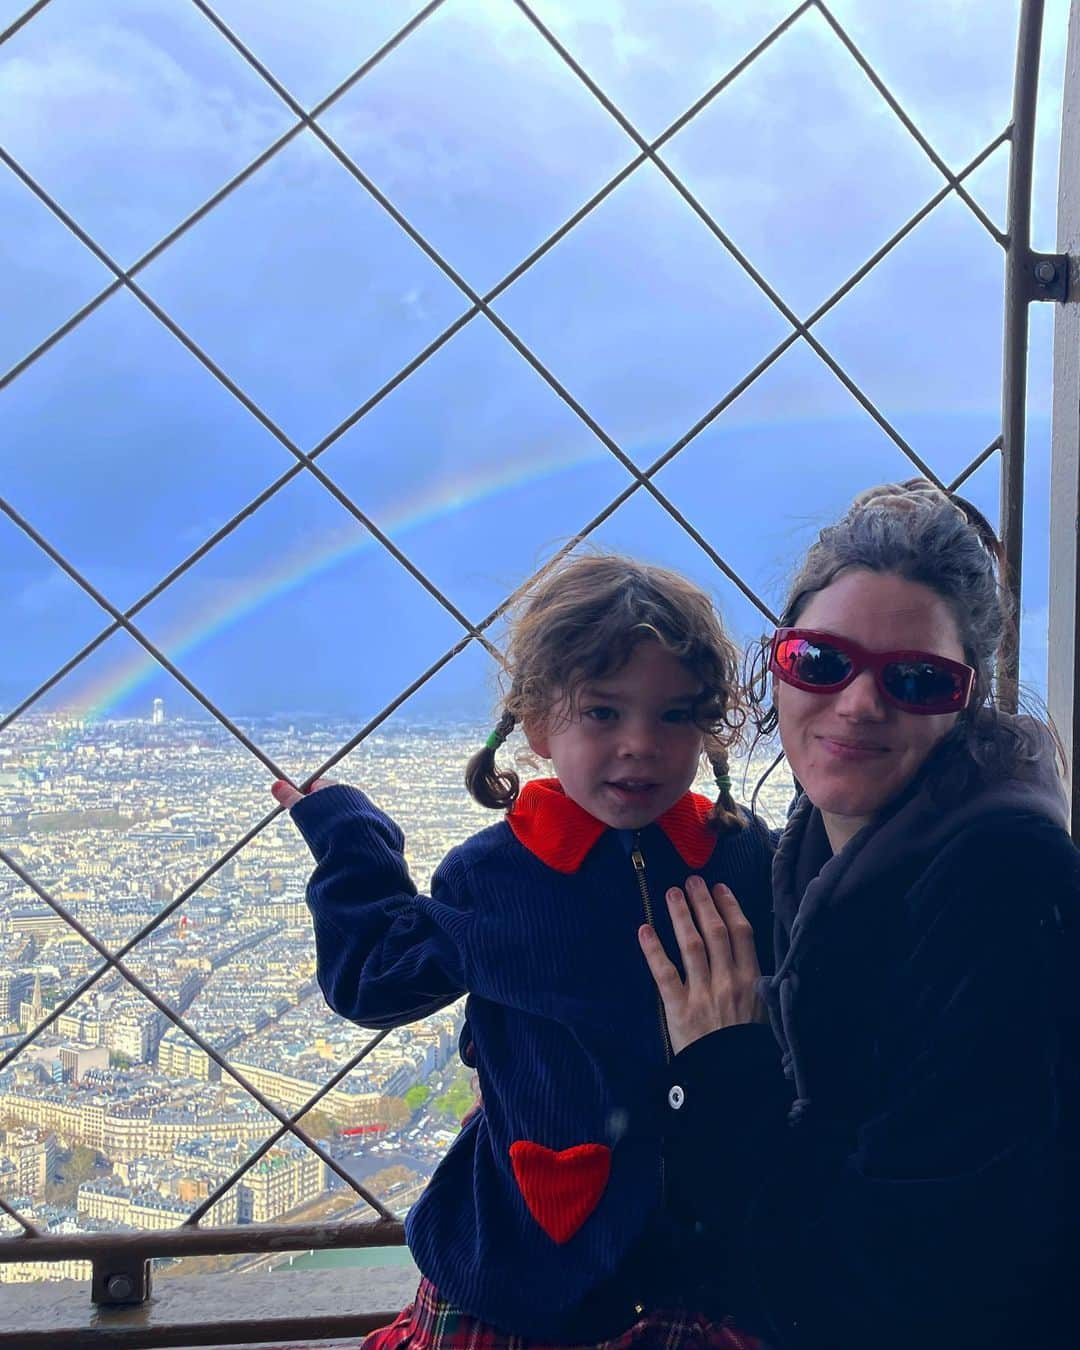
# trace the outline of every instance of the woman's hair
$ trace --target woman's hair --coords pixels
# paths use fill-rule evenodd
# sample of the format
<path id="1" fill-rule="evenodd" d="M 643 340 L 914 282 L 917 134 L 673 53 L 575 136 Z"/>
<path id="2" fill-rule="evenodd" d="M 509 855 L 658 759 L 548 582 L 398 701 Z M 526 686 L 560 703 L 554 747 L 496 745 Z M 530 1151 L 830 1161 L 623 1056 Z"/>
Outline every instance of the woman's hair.
<path id="1" fill-rule="evenodd" d="M 653 640 L 674 656 L 703 686 L 692 707 L 693 720 L 705 735 L 705 749 L 717 779 L 718 799 L 709 821 L 719 833 L 741 828 L 743 821 L 731 796 L 727 753 L 746 719 L 740 691 L 738 654 L 706 593 L 679 574 L 616 554 L 590 553 L 562 564 L 542 576 L 523 596 L 511 623 L 507 654 L 506 681 L 498 724 L 486 745 L 469 759 L 465 781 L 471 795 L 482 805 L 505 810 L 514 804 L 521 784 L 515 771 L 496 767 L 496 751 L 517 724 L 543 726 L 563 699 L 572 710 L 583 686 L 623 668 L 640 642 Z"/>
<path id="2" fill-rule="evenodd" d="M 838 522 L 822 530 L 793 579 L 780 619 L 780 626 L 796 626 L 811 597 L 827 588 L 846 570 L 856 568 L 898 576 L 934 591 L 949 606 L 967 662 L 975 671 L 972 699 L 943 745 L 942 762 L 957 762 L 956 750 L 968 751 L 960 757 L 992 777 L 1008 773 L 1017 763 L 1035 758 L 1038 750 L 1025 727 L 998 718 L 994 690 L 997 662 L 1005 646 L 1015 642 L 1015 626 L 1008 595 L 1003 586 L 1004 550 L 984 515 L 966 499 L 941 490 L 924 478 L 878 486 L 861 493 Z M 777 725 L 777 711 L 770 695 L 767 639 L 751 655 L 747 686 L 754 724 L 761 735 L 771 735 Z"/>

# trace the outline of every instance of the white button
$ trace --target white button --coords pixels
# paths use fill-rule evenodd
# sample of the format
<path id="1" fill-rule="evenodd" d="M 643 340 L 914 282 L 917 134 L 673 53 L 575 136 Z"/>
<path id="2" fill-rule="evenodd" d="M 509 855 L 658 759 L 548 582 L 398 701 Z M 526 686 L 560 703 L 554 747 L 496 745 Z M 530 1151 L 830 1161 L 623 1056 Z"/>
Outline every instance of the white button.
<path id="1" fill-rule="evenodd" d="M 674 1110 L 679 1110 L 683 1105 L 685 1098 L 685 1094 L 683 1088 L 678 1085 L 673 1085 L 670 1089 L 668 1095 L 668 1100 L 670 1107 Z"/>

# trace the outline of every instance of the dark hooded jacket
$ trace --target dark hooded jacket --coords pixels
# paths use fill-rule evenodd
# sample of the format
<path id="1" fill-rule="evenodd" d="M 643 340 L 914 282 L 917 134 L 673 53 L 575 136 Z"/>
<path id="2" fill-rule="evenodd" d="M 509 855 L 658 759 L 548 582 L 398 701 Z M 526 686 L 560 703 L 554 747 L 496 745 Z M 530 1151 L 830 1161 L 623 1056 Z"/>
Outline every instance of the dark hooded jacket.
<path id="1" fill-rule="evenodd" d="M 969 763 L 965 790 L 949 789 L 945 754 L 965 768 L 948 747 L 898 799 L 833 857 L 819 810 L 800 796 L 774 858 L 776 975 L 761 982 L 772 1024 L 726 1028 L 696 1042 L 676 1057 L 664 1082 L 669 1176 L 677 1204 L 699 1227 L 709 1259 L 703 1287 L 707 1299 L 778 1350 L 1039 1346 L 1080 1343 L 1080 1315 L 1062 1340 L 1059 1282 L 1068 1130 L 1062 1107 L 1062 1007 L 1075 1001 L 1062 984 L 1061 930 L 1080 908 L 1077 853 L 1064 830 L 1065 802 L 1049 739 L 1030 723 L 1024 728 L 1032 756 L 1009 776 L 990 783 Z"/>

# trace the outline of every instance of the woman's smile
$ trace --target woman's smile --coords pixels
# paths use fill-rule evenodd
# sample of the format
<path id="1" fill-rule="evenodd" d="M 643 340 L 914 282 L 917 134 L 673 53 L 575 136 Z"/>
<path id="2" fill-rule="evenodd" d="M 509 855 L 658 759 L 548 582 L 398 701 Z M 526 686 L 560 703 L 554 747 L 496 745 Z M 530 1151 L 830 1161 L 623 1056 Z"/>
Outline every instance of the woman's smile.
<path id="1" fill-rule="evenodd" d="M 817 739 L 826 752 L 843 761 L 852 762 L 859 762 L 878 758 L 889 753 L 889 747 L 878 742 L 834 736 L 825 734 L 818 734 Z"/>

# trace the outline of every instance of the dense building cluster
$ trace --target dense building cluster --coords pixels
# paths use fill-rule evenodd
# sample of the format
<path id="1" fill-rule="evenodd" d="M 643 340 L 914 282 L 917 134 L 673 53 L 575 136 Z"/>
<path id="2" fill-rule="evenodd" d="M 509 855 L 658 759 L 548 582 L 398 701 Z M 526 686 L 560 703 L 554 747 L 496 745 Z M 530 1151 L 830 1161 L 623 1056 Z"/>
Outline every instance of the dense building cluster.
<path id="1" fill-rule="evenodd" d="M 217 864 L 272 808 L 267 770 L 214 723 L 168 719 L 159 705 L 149 718 L 85 723 L 53 715 L 23 716 L 7 730 L 0 748 L 0 847 L 112 955 L 150 928 L 121 960 L 184 1025 L 180 1026 L 9 869 L 0 868 L 0 1064 L 0 1188 L 6 1202 L 43 1229 L 64 1232 L 174 1228 L 207 1201 L 277 1128 L 280 1120 L 247 1093 L 241 1079 L 284 1113 L 294 1113 L 374 1037 L 329 1012 L 316 985 L 314 944 L 302 891 L 311 860 L 290 821 L 275 819 L 223 864 Z M 405 825 L 410 866 L 422 886 L 449 846 L 497 817 L 470 802 L 462 786 L 463 764 L 484 733 L 473 726 L 390 724 L 367 739 L 333 774 L 362 786 Z M 317 1104 L 317 1120 L 331 1157 L 369 1137 L 393 1163 L 396 1143 L 415 1154 L 418 1109 L 404 1100 L 453 1059 L 462 1009 L 458 1007 L 383 1037 Z M 340 1181 L 322 1159 L 287 1134 L 213 1203 L 201 1222 L 226 1224 L 275 1221 L 321 1202 Z M 347 724 L 266 722 L 244 729 L 297 782 L 317 767 L 354 731 Z M 80 1274 L 70 1262 L 48 1267 L 0 1263 L 0 1281 Z M 764 805 L 781 815 L 790 786 L 767 787 Z M 0 1212 L 0 1231 L 16 1231 L 15 1222 Z"/>

